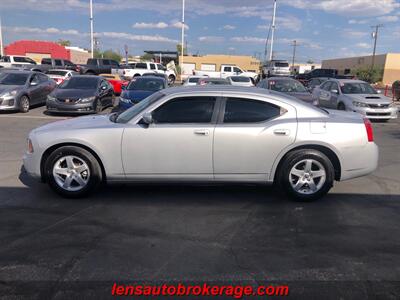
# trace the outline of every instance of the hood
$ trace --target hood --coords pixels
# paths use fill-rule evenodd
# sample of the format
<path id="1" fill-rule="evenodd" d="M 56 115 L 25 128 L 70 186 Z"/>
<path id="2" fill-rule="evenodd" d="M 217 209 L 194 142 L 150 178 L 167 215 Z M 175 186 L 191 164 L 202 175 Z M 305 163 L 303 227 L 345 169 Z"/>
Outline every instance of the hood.
<path id="1" fill-rule="evenodd" d="M 137 90 L 125 90 L 121 96 L 124 98 L 126 98 L 132 100 L 137 100 L 139 101 L 144 99 L 152 94 L 156 92 L 156 91 Z"/>
<path id="2" fill-rule="evenodd" d="M 56 89 L 51 93 L 53 97 L 64 99 L 65 98 L 69 98 L 74 99 L 83 98 L 87 97 L 96 96 L 96 94 L 95 90 L 79 89 Z"/>
<path id="3" fill-rule="evenodd" d="M 373 104 L 377 103 L 384 104 L 388 104 L 392 103 L 392 99 L 381 94 L 345 94 L 345 96 L 354 101 L 356 101 L 368 104 Z"/>
<path id="4" fill-rule="evenodd" d="M 292 96 L 303 101 L 310 103 L 312 103 L 314 99 L 312 95 L 313 94 L 311 94 L 307 92 L 296 92 L 292 93 L 287 93 L 287 94 Z"/>
<path id="5" fill-rule="evenodd" d="M 0 85 L 0 95 L 1 95 L 5 93 L 10 92 L 14 90 L 17 90 L 18 91 L 24 88 L 24 86 L 16 85 Z"/>
<path id="6" fill-rule="evenodd" d="M 49 131 L 79 129 L 100 128 L 109 126 L 111 122 L 109 119 L 109 115 L 97 115 L 95 116 L 86 116 L 71 118 L 64 120 L 52 122 L 48 124 L 41 126 L 37 128 L 32 131 L 34 133 Z"/>

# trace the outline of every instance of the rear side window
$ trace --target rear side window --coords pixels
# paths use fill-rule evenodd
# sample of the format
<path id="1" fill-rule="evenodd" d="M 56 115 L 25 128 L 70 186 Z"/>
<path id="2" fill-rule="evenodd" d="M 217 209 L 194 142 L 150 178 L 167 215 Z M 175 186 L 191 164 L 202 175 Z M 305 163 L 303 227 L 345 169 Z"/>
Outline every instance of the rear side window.
<path id="1" fill-rule="evenodd" d="M 155 70 L 156 68 L 155 64 L 150 64 L 150 69 Z"/>
<path id="2" fill-rule="evenodd" d="M 254 123 L 263 122 L 273 118 L 279 116 L 281 111 L 280 107 L 270 103 L 263 101 L 254 100 L 250 99 L 228 98 L 226 102 L 225 110 L 224 115 L 224 123 Z"/>
<path id="3" fill-rule="evenodd" d="M 43 60 L 42 58 L 41 64 L 51 65 L 51 59 L 45 58 Z"/>
<path id="4" fill-rule="evenodd" d="M 152 114 L 155 124 L 176 123 L 210 123 L 212 118 L 213 113 L 216 100 L 216 97 L 183 97 L 181 98 L 174 99 L 167 102 L 155 110 Z"/>
<path id="5" fill-rule="evenodd" d="M 108 60 L 103 60 L 102 63 L 104 65 L 110 65 L 110 61 Z"/>
<path id="6" fill-rule="evenodd" d="M 62 61 L 58 59 L 55 59 L 54 62 L 55 62 L 55 66 L 62 66 Z"/>
<path id="7" fill-rule="evenodd" d="M 147 69 L 147 64 L 145 63 L 136 63 L 135 68 L 140 69 Z"/>
<path id="8" fill-rule="evenodd" d="M 330 82 L 325 82 L 325 83 L 321 85 L 321 89 L 328 91 L 330 90 L 330 87 L 332 83 Z"/>

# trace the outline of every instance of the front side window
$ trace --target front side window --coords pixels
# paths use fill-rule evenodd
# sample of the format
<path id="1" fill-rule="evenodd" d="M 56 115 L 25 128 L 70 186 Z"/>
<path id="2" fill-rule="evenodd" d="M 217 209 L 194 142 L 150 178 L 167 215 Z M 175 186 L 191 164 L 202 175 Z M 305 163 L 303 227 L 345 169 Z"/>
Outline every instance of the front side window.
<path id="1" fill-rule="evenodd" d="M 337 83 L 333 82 L 330 88 L 331 93 L 333 90 L 339 91 Z"/>
<path id="2" fill-rule="evenodd" d="M 242 70 L 236 67 L 232 68 L 234 69 L 234 72 L 239 74 L 242 73 Z"/>
<path id="3" fill-rule="evenodd" d="M 0 84 L 3 85 L 25 85 L 29 76 L 29 74 L 19 73 L 1 73 L 0 76 Z"/>
<path id="4" fill-rule="evenodd" d="M 38 76 L 41 83 L 43 83 L 49 81 L 49 77 L 43 74 L 39 74 L 36 76 Z"/>
<path id="5" fill-rule="evenodd" d="M 33 60 L 27 57 L 14 57 L 14 61 L 16 62 L 23 63 L 35 64 L 37 63 Z"/>
<path id="6" fill-rule="evenodd" d="M 212 118 L 213 113 L 216 100 L 216 97 L 184 97 L 180 98 L 174 99 L 167 102 L 155 110 L 152 114 L 153 119 L 156 124 L 166 124 L 189 123 L 210 123 Z"/>
<path id="7" fill-rule="evenodd" d="M 224 123 L 254 123 L 263 122 L 276 117 L 281 114 L 281 108 L 273 104 L 263 101 L 254 100 L 250 99 L 232 98 L 228 98 L 226 102 L 225 110 L 224 115 Z"/>
<path id="8" fill-rule="evenodd" d="M 155 70 L 156 68 L 155 64 L 150 64 L 150 69 Z"/>
<path id="9" fill-rule="evenodd" d="M 321 85 L 321 89 L 327 91 L 329 91 L 331 86 L 332 82 L 328 81 Z"/>
<path id="10" fill-rule="evenodd" d="M 345 83 L 341 86 L 341 90 L 343 94 L 377 94 L 376 90 L 372 88 L 369 84 L 362 82 L 358 82 L 354 83 L 348 82 L 350 83 Z"/>
<path id="11" fill-rule="evenodd" d="M 110 61 L 108 60 L 104 60 L 102 61 L 103 65 L 110 65 Z"/>
<path id="12" fill-rule="evenodd" d="M 222 71 L 227 72 L 231 72 L 231 67 L 224 67 L 224 70 Z"/>

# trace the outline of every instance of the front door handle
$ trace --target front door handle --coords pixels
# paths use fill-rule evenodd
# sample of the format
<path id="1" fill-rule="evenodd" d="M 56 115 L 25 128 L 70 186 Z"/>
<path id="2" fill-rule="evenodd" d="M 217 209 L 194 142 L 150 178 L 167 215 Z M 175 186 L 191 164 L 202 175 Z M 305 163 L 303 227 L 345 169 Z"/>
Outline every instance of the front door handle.
<path id="1" fill-rule="evenodd" d="M 193 132 L 197 135 L 201 135 L 208 136 L 209 134 L 209 130 L 205 129 L 198 129 L 200 130 L 196 130 Z"/>
<path id="2" fill-rule="evenodd" d="M 286 129 L 276 129 L 273 131 L 275 135 L 279 135 L 286 136 L 290 134 L 290 130 Z"/>

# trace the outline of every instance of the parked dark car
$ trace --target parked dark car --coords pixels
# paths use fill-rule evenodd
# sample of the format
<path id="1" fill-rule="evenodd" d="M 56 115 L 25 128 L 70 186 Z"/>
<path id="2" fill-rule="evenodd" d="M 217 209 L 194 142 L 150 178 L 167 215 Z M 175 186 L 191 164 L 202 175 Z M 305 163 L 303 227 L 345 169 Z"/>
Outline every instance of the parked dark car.
<path id="1" fill-rule="evenodd" d="M 68 60 L 63 59 L 51 58 L 43 58 L 40 65 L 36 65 L 30 69 L 33 71 L 46 72 L 53 69 L 63 69 L 75 71 L 75 72 L 79 72 L 79 67 L 75 64 Z"/>
<path id="2" fill-rule="evenodd" d="M 294 97 L 311 104 L 317 105 L 317 103 L 310 92 L 306 90 L 302 83 L 298 81 L 291 78 L 285 77 L 272 77 L 263 80 L 258 83 L 257 87 L 262 88 L 268 89 L 286 94 Z"/>
<path id="3" fill-rule="evenodd" d="M 47 96 L 55 89 L 56 83 L 46 75 L 37 72 L 18 70 L 8 70 L 0 73 L 0 110 L 14 111 L 18 110 L 25 113 L 29 111 L 30 107 L 33 105 L 45 104 Z"/>
<path id="4" fill-rule="evenodd" d="M 132 79 L 132 80 L 126 88 L 122 93 L 119 99 L 119 110 L 125 110 L 138 103 L 152 94 L 158 91 L 167 87 L 167 81 L 163 78 L 158 77 L 154 76 L 144 76 L 136 77 Z"/>
<path id="5" fill-rule="evenodd" d="M 347 79 L 354 79 L 355 77 L 356 76 L 350 74 L 346 75 L 339 75 L 337 69 L 334 69 L 323 68 L 319 69 L 315 69 L 307 73 L 301 74 L 296 75 L 294 78 L 303 83 L 307 82 L 313 78 L 322 77 L 328 78 Z"/>
<path id="6" fill-rule="evenodd" d="M 146 77 L 149 76 L 157 77 L 165 79 L 167 83 L 169 82 L 168 77 L 168 75 L 164 73 L 152 73 L 148 72 L 150 73 L 145 73 L 141 75 Z"/>
<path id="7" fill-rule="evenodd" d="M 72 77 L 61 84 L 47 97 L 46 105 L 49 112 L 76 113 L 99 113 L 105 108 L 113 105 L 114 94 L 112 85 L 107 80 L 102 77 L 83 75 L 78 75 Z"/>
<path id="8" fill-rule="evenodd" d="M 120 67 L 119 63 L 117 61 L 109 59 L 91 58 L 87 60 L 87 64 L 85 65 L 79 65 L 80 71 L 81 74 L 92 75 L 107 74 L 111 74 L 111 69 L 119 69 Z"/>

